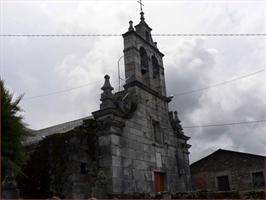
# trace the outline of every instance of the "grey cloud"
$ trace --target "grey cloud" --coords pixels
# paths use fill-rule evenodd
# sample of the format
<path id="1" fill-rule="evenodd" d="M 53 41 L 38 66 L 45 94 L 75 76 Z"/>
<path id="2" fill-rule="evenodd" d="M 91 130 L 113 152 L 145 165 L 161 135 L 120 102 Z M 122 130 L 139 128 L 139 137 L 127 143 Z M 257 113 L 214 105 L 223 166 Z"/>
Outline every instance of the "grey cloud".
<path id="1" fill-rule="evenodd" d="M 265 102 L 262 97 L 264 87 L 260 85 L 262 76 L 258 75 L 258 77 L 253 77 L 253 82 L 246 84 L 247 89 L 242 89 L 241 84 L 246 83 L 247 79 L 241 82 L 204 91 L 197 93 L 174 97 L 174 102 L 171 107 L 180 111 L 180 117 L 184 125 L 201 125 L 213 123 L 235 122 L 261 119 L 265 118 L 266 108 Z M 204 87 L 207 85 L 212 84 L 212 80 L 216 80 L 212 77 L 216 75 L 212 73 L 216 68 L 216 57 L 222 56 L 216 50 L 214 55 L 206 46 L 205 40 L 196 40 L 189 43 L 187 42 L 178 45 L 181 50 L 179 55 L 175 58 L 173 62 L 168 63 L 167 77 L 168 81 L 168 88 L 171 93 L 176 94 L 181 92 Z M 255 153 L 263 152 L 263 143 L 266 140 L 262 138 L 261 130 L 265 131 L 265 127 L 255 128 L 261 124 L 255 126 L 245 125 L 217 127 L 200 128 L 192 129 L 185 129 L 185 131 L 191 138 L 190 142 L 192 145 L 192 162 L 199 158 L 204 154 L 196 152 L 209 152 L 210 149 L 219 148 L 227 148 L 237 150 L 242 150 Z M 257 138 L 261 138 L 261 140 L 251 139 L 247 139 L 250 137 Z M 193 65 L 195 60 L 200 60 L 197 64 Z M 237 64 L 244 65 L 239 60 Z"/>
<path id="2" fill-rule="evenodd" d="M 100 88 L 103 82 L 103 77 L 107 72 L 111 77 L 112 84 L 117 90 L 117 60 L 122 54 L 123 43 L 122 37 L 112 38 L 7 38 L 3 39 L 4 48 L 2 53 L 4 77 L 9 88 L 17 94 L 26 93 L 26 97 L 74 87 L 91 82 L 97 83 L 66 93 L 23 102 L 26 122 L 36 129 L 79 118 L 88 115 L 99 107 Z M 160 49 L 165 55 L 164 59 L 168 94 L 175 94 L 229 79 L 236 76 L 255 71 L 266 65 L 265 60 L 265 38 L 201 38 L 155 37 Z M 4 33 L 102 33 L 122 33 L 128 29 L 128 21 L 132 19 L 136 25 L 139 17 L 136 4 L 129 2 L 109 3 L 93 2 L 60 2 L 60 6 L 55 2 L 47 3 L 20 3 L 18 7 L 13 3 L 6 3 L 4 10 Z M 265 3 L 209 3 L 207 8 L 205 3 L 185 2 L 172 2 L 161 4 L 157 2 L 147 2 L 145 6 L 145 17 L 156 33 L 208 33 L 225 32 L 246 33 L 265 32 L 265 18 L 262 18 L 264 11 Z M 265 117 L 265 83 L 261 74 L 226 86 L 174 98 L 171 108 L 179 111 L 183 126 L 212 123 L 219 123 L 260 119 Z M 185 129 L 185 133 L 191 137 L 191 160 L 194 161 L 218 148 L 226 148 L 254 153 L 265 153 L 265 124 L 254 124 L 250 125 L 189 129 Z"/>

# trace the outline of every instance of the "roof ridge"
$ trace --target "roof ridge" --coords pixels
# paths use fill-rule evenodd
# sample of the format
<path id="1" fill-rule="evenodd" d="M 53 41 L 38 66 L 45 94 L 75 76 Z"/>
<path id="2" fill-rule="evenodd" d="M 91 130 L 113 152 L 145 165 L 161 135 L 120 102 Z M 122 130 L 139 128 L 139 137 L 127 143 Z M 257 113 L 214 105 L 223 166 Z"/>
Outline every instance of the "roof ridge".
<path id="1" fill-rule="evenodd" d="M 224 149 L 219 148 L 217 151 L 224 151 L 232 153 L 243 154 L 255 156 L 259 156 L 266 157 L 266 155 L 262 155 L 258 154 L 250 153 L 239 151 L 230 150 Z"/>
<path id="2" fill-rule="evenodd" d="M 82 119 L 92 118 L 92 115 L 88 115 L 90 116 L 83 117 L 73 120 L 61 123 L 54 125 L 44 128 L 32 131 L 35 132 L 45 130 L 50 128 L 65 124 L 72 122 L 81 120 Z"/>
<path id="3" fill-rule="evenodd" d="M 238 154 L 254 156 L 258 157 L 262 157 L 266 158 L 266 155 L 261 155 L 249 153 L 242 152 L 238 151 L 230 150 L 220 148 L 218 149 L 206 156 L 190 164 L 190 166 L 194 165 L 202 161 L 219 152 L 223 152 L 221 151 L 225 152 Z"/>

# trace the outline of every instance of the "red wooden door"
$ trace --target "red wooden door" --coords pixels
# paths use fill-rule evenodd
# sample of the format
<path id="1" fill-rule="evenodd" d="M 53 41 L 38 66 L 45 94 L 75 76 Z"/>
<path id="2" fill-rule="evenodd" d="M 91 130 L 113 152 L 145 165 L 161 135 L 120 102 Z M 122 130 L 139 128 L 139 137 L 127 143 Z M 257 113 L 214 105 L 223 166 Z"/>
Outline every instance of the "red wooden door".
<path id="1" fill-rule="evenodd" d="M 164 191 L 165 187 L 164 180 L 165 182 L 165 174 L 160 172 L 154 172 L 154 178 L 155 188 L 155 192 L 160 192 Z"/>

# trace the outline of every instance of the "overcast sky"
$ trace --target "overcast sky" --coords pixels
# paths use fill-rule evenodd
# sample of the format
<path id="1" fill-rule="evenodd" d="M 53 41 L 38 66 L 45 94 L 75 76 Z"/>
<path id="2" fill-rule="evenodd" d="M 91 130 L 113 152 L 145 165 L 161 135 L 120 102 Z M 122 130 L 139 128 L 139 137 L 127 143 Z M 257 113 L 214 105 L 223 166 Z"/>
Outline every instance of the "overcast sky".
<path id="1" fill-rule="evenodd" d="M 57 37 L 53 38 L 1 37 L 1 75 L 4 79 L 8 88 L 16 95 L 26 93 L 21 105 L 24 110 L 23 114 L 26 122 L 30 128 L 38 129 L 87 116 L 99 108 L 99 101 L 104 74 L 109 74 L 114 88 L 118 90 L 117 67 L 117 60 L 123 53 L 123 42 L 122 37 Z M 266 37 L 157 37 L 152 38 L 158 42 L 159 49 L 165 54 L 164 63 L 168 95 L 174 94 L 200 88 L 257 71 L 266 67 Z M 1 34 L 106 34 L 110 33 L 121 34 L 127 31 L 129 20 L 133 20 L 135 26 L 139 21 L 139 6 L 136 1 L 65 1 L 61 0 L 41 1 L 13 1 L 1 1 Z M 150 1 L 146 0 L 144 8 L 146 22 L 153 28 L 153 33 L 266 33 L 266 2 L 260 1 L 177 1 Z M 197 93 L 180 96 L 176 96 L 170 105 L 171 109 L 178 110 L 183 126 L 189 126 L 266 119 L 266 71 L 253 76 Z M 185 134 L 191 137 L 189 141 L 192 146 L 190 150 L 192 162 L 219 148 L 222 148 L 258 154 L 266 154 L 266 123 L 189 129 L 184 130 Z M 69 92 L 40 98 L 31 99 L 27 98 L 83 85 L 89 83 L 89 85 Z"/>

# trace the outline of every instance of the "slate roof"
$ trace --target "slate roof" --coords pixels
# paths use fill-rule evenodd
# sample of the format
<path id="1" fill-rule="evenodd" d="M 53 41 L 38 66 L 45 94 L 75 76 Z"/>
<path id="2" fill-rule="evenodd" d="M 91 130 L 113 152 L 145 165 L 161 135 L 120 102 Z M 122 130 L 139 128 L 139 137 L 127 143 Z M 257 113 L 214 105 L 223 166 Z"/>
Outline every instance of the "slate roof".
<path id="1" fill-rule="evenodd" d="M 34 136 L 30 137 L 28 137 L 27 141 L 23 144 L 27 145 L 25 146 L 37 143 L 43 139 L 47 136 L 52 135 L 58 133 L 64 133 L 69 131 L 73 129 L 78 126 L 80 126 L 83 122 L 83 120 L 92 118 L 92 116 L 87 116 L 89 117 L 86 117 L 71 121 L 63 123 L 53 126 L 38 130 L 34 130 L 30 132 L 33 133 Z"/>

